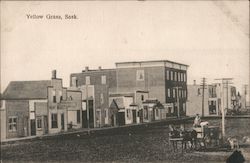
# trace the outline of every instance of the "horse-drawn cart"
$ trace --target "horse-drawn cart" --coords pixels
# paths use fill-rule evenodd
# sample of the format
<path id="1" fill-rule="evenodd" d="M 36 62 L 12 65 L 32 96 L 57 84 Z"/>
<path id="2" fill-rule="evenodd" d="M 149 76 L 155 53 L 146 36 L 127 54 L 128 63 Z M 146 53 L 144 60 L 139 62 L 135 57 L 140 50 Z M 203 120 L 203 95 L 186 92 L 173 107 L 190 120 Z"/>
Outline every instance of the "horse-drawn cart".
<path id="1" fill-rule="evenodd" d="M 200 126 L 193 127 L 193 131 L 194 129 L 197 133 L 197 143 L 196 147 L 199 149 L 200 148 L 205 148 L 215 147 L 219 145 L 220 132 L 219 131 L 219 126 L 209 126 L 208 122 L 201 122 Z"/>
<path id="2" fill-rule="evenodd" d="M 169 135 L 169 143 L 170 147 L 172 143 L 174 150 L 174 151 L 178 149 L 178 142 L 182 143 L 181 144 L 182 150 L 183 151 L 184 146 L 186 150 L 186 146 L 189 145 L 190 147 L 190 149 L 197 149 L 195 150 L 211 148 L 216 147 L 219 145 L 219 139 L 220 135 L 219 128 L 218 126 L 209 126 L 208 122 L 201 122 L 199 126 L 196 126 L 191 129 L 187 130 L 183 129 L 181 130 L 171 129 Z"/>

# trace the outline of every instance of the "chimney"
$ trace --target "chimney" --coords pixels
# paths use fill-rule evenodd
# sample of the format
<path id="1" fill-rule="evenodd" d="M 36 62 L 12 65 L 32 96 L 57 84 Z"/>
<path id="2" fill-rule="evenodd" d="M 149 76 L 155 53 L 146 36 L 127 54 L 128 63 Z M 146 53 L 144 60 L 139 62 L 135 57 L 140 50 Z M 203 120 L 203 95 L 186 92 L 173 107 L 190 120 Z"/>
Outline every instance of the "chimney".
<path id="1" fill-rule="evenodd" d="M 87 65 L 85 68 L 85 72 L 88 72 L 89 71 L 89 67 Z"/>
<path id="2" fill-rule="evenodd" d="M 193 85 L 196 85 L 196 80 L 193 80 Z"/>
<path id="3" fill-rule="evenodd" d="M 99 65 L 98 70 L 102 70 L 102 67 L 100 66 Z"/>
<path id="4" fill-rule="evenodd" d="M 56 79 L 56 70 L 53 70 L 52 73 L 52 79 Z"/>

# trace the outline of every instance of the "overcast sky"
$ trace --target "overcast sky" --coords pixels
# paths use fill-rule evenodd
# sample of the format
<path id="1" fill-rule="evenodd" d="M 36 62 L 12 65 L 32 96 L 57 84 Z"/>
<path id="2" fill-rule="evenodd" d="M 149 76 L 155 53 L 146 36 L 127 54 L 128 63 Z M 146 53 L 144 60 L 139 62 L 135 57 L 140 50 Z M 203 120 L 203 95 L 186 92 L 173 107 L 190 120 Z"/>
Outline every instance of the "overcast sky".
<path id="1" fill-rule="evenodd" d="M 218 2 L 202 1 L 181 1 L 177 2 L 171 1 L 122 1 L 118 2 L 112 1 L 93 1 L 61 2 L 57 1 L 29 2 L 1 2 L 1 93 L 5 89 L 9 82 L 15 80 L 46 80 L 51 78 L 51 70 L 56 69 L 59 77 L 63 78 L 65 87 L 69 86 L 69 77 L 70 73 L 80 72 L 87 66 L 94 70 L 100 66 L 104 68 L 115 68 L 115 62 L 130 61 L 159 60 L 163 59 L 170 60 L 190 65 L 188 71 L 188 83 L 192 84 L 194 79 L 199 83 L 202 77 L 208 78 L 208 83 L 217 82 L 212 79 L 224 77 L 233 77 L 238 90 L 241 91 L 241 85 L 249 83 L 249 1 L 222 1 Z M 52 20 L 44 19 L 40 20 L 32 19 L 27 19 L 27 14 L 47 15 L 47 14 L 64 16 L 66 14 L 74 14 L 79 18 L 75 20 Z"/>

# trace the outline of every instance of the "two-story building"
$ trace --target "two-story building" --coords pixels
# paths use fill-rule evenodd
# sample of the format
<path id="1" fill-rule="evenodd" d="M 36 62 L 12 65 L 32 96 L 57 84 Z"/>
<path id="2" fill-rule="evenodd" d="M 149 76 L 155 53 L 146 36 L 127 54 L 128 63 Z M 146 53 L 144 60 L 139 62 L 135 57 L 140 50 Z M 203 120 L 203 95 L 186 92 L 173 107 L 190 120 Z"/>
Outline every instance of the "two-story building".
<path id="1" fill-rule="evenodd" d="M 84 125 L 84 127 L 99 127 L 107 126 L 111 125 L 112 119 L 111 121 L 110 114 L 111 112 L 109 108 L 109 92 L 115 92 L 117 87 L 116 82 L 116 70 L 114 69 L 102 69 L 100 66 L 99 68 L 95 70 L 91 70 L 87 67 L 80 73 L 72 73 L 70 76 L 70 86 L 73 87 L 77 87 L 82 93 L 83 118 L 83 124 L 88 124 L 89 122 L 89 126 L 88 125 Z"/>
<path id="2" fill-rule="evenodd" d="M 70 118 L 71 119 L 75 119 L 71 117 L 74 116 L 79 117 L 76 123 L 72 122 L 75 128 L 82 128 L 81 113 L 81 101 L 78 100 L 79 95 L 81 99 L 81 92 L 72 92 L 66 88 L 62 86 L 62 79 L 56 78 L 56 71 L 52 71 L 52 80 L 26 81 L 14 81 L 10 82 L 3 94 L 1 100 L 2 104 L 1 111 L 5 111 L 6 116 L 5 120 L 1 118 L 1 124 L 6 124 L 6 135 L 5 135 L 7 139 L 12 138 L 30 136 L 37 136 L 46 134 L 57 133 L 63 131 L 67 131 Z"/>

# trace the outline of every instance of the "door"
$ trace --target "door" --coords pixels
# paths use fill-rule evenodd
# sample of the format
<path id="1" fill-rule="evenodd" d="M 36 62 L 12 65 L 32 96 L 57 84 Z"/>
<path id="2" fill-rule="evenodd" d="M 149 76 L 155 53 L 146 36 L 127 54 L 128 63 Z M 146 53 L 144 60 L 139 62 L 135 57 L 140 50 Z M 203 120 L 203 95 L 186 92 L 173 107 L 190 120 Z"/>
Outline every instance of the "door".
<path id="1" fill-rule="evenodd" d="M 44 134 L 48 134 L 48 120 L 47 116 L 44 116 Z"/>
<path id="2" fill-rule="evenodd" d="M 87 115 L 87 111 L 85 110 L 86 111 L 82 111 L 82 124 L 83 128 L 87 128 L 88 126 Z"/>
<path id="3" fill-rule="evenodd" d="M 136 123 L 136 110 L 132 110 L 133 118 L 133 123 Z"/>
<path id="4" fill-rule="evenodd" d="M 61 116 L 61 130 L 63 131 L 65 129 L 64 126 L 64 113 L 62 113 Z"/>
<path id="5" fill-rule="evenodd" d="M 30 120 L 31 128 L 31 136 L 37 135 L 36 134 L 36 123 L 35 119 L 31 119 L 33 120 Z"/>

